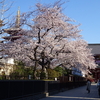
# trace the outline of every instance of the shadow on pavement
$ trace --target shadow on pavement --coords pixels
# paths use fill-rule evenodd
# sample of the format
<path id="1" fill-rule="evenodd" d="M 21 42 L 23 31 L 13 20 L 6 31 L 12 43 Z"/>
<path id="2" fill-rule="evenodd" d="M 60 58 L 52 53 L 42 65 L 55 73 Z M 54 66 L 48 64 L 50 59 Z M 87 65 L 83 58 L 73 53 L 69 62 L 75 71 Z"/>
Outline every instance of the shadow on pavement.
<path id="1" fill-rule="evenodd" d="M 89 93 L 87 93 L 86 88 L 86 86 L 81 87 L 72 89 L 67 91 L 61 92 L 57 94 L 50 96 L 46 98 L 40 99 L 41 100 L 100 100 L 98 93 L 98 87 L 97 89 L 96 84 L 91 84 L 91 92 Z"/>

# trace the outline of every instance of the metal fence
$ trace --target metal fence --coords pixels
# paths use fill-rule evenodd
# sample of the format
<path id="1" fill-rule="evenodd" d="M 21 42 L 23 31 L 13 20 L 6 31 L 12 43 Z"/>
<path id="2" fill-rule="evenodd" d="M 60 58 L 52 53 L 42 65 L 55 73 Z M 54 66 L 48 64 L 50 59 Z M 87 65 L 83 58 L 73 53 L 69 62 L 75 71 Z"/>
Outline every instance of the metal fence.
<path id="1" fill-rule="evenodd" d="M 26 76 L 15 75 L 17 76 L 9 75 L 0 75 L 0 80 L 18 80 L 16 79 L 21 80 L 32 79 L 34 78 L 30 75 Z"/>
<path id="2" fill-rule="evenodd" d="M 85 85 L 86 83 L 85 81 L 73 82 L 68 82 L 52 81 L 48 81 L 32 80 L 0 80 L 0 100 L 15 100 L 19 98 L 29 97 L 31 96 L 35 97 L 35 95 L 38 95 L 46 93 L 52 94 L 54 91 L 58 92 L 68 89 L 74 88 Z"/>
<path id="3" fill-rule="evenodd" d="M 16 75 L 17 76 L 11 75 L 0 75 L 0 80 L 27 80 L 30 79 L 28 80 L 33 79 L 35 78 L 31 75 L 24 76 Z M 49 77 L 47 78 L 41 78 L 43 79 L 47 79 L 52 80 L 59 79 L 59 77 L 55 78 L 56 77 Z M 37 80 L 40 80 L 40 77 L 37 77 Z"/>

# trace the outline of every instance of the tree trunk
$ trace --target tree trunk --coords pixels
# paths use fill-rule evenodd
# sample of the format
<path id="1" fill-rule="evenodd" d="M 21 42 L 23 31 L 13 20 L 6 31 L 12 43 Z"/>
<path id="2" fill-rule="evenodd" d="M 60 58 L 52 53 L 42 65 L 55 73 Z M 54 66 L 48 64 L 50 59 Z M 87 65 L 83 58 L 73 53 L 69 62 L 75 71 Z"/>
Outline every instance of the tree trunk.
<path id="1" fill-rule="evenodd" d="M 37 79 L 36 73 L 37 74 L 36 70 L 38 63 L 39 62 L 35 61 L 35 66 L 33 68 L 33 78 L 36 79 Z"/>

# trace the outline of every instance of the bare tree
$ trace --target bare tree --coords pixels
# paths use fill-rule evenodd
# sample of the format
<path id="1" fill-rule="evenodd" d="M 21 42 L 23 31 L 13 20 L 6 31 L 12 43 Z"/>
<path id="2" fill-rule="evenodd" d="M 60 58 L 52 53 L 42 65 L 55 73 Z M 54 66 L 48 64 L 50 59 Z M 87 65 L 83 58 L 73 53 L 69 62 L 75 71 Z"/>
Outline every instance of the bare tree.
<path id="1" fill-rule="evenodd" d="M 10 9 L 13 3 L 14 2 L 6 4 L 7 0 L 2 0 L 0 3 L 0 34 L 2 34 L 2 30 L 5 25 L 7 25 L 7 24 L 9 20 L 8 19 L 11 15 L 12 14 L 6 15 L 5 15 Z"/>

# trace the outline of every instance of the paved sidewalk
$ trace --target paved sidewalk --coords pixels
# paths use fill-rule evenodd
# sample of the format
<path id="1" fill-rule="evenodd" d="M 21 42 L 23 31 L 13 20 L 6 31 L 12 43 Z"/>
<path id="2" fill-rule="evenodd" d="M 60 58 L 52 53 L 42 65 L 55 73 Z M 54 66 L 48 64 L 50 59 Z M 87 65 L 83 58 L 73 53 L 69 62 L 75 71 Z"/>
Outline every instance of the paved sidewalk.
<path id="1" fill-rule="evenodd" d="M 65 91 L 66 92 L 61 92 L 57 94 L 50 96 L 49 96 L 45 98 L 39 99 L 40 100 L 100 100 L 98 93 L 98 91 L 95 83 L 92 83 L 91 85 L 91 89 L 90 93 L 87 93 L 86 88 L 86 86 L 84 86 L 77 88 Z"/>

